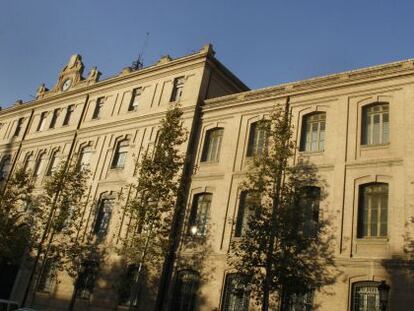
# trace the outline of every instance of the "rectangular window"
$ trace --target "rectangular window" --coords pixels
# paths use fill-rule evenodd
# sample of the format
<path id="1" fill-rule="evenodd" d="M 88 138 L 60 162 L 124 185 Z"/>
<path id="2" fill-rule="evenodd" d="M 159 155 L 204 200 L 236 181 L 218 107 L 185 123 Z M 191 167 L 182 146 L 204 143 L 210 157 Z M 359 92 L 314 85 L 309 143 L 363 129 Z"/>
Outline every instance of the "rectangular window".
<path id="1" fill-rule="evenodd" d="M 308 152 L 324 152 L 325 138 L 326 113 L 322 112 L 320 113 L 313 113 L 309 115 L 304 116 L 302 124 L 301 146 L 300 150 Z"/>
<path id="2" fill-rule="evenodd" d="M 82 299 L 89 300 L 93 291 L 98 267 L 97 263 L 92 261 L 87 261 L 82 264 L 82 267 L 76 283 L 77 289 L 76 293 L 76 297 Z"/>
<path id="3" fill-rule="evenodd" d="M 16 129 L 13 136 L 16 137 L 18 137 L 21 131 L 24 119 L 25 118 L 19 118 L 17 122 Z"/>
<path id="4" fill-rule="evenodd" d="M 250 288 L 248 284 L 248 278 L 242 275 L 233 273 L 226 276 L 223 298 L 222 311 L 249 311 Z"/>
<path id="5" fill-rule="evenodd" d="M 51 293 L 53 290 L 56 280 L 56 266 L 54 262 L 50 259 L 46 260 L 42 274 L 39 280 L 37 291 L 47 293 Z"/>
<path id="6" fill-rule="evenodd" d="M 111 168 L 122 168 L 125 166 L 125 162 L 128 151 L 128 147 L 129 145 L 128 140 L 123 140 L 118 143 L 116 148 L 112 162 Z"/>
<path id="7" fill-rule="evenodd" d="M 56 109 L 54 109 L 51 120 L 49 127 L 51 129 L 55 128 L 56 124 L 60 111 L 60 109 L 58 108 Z"/>
<path id="8" fill-rule="evenodd" d="M 210 210 L 210 207 L 212 198 L 212 194 L 208 193 L 201 193 L 203 194 L 198 194 L 194 196 L 193 203 L 189 220 L 189 234 L 201 236 L 205 236 L 207 233 L 207 227 Z"/>
<path id="9" fill-rule="evenodd" d="M 294 294 L 285 293 L 283 298 L 282 305 L 282 310 L 291 311 L 313 311 L 313 306 L 314 292 L 315 291 L 311 290 L 304 293 L 292 293 Z"/>
<path id="10" fill-rule="evenodd" d="M 315 186 L 306 186 L 299 189 L 298 194 L 299 198 L 298 206 L 300 209 L 301 215 L 303 218 L 303 223 L 302 230 L 305 237 L 314 237 L 317 233 L 317 228 L 319 221 L 319 206 L 320 202 L 321 194 L 320 188 Z"/>
<path id="11" fill-rule="evenodd" d="M 51 156 L 50 159 L 46 174 L 46 176 L 50 176 L 56 171 L 58 164 L 58 151 L 54 151 Z"/>
<path id="12" fill-rule="evenodd" d="M 37 127 L 37 131 L 41 131 L 45 129 L 44 128 L 46 123 L 47 112 L 45 111 L 40 114 L 40 117 L 39 122 Z"/>
<path id="13" fill-rule="evenodd" d="M 373 183 L 375 184 L 363 185 L 360 187 L 358 220 L 358 238 L 379 238 L 387 236 L 388 208 L 388 185 L 383 183 Z"/>
<path id="14" fill-rule="evenodd" d="M 380 310 L 380 304 L 378 287 L 380 282 L 366 281 L 362 281 L 364 282 L 359 282 L 355 283 L 352 287 L 352 311 L 371 311 Z"/>
<path id="15" fill-rule="evenodd" d="M 101 238 L 105 236 L 108 230 L 109 224 L 111 218 L 112 210 L 112 201 L 109 199 L 102 199 L 99 204 L 95 222 L 93 233 Z"/>
<path id="16" fill-rule="evenodd" d="M 204 162 L 218 162 L 219 160 L 220 151 L 222 142 L 223 132 L 224 132 L 223 128 L 217 128 L 206 131 L 206 134 L 203 151 L 201 161 Z"/>
<path id="17" fill-rule="evenodd" d="M 242 191 L 240 195 L 240 200 L 238 212 L 237 217 L 235 232 L 235 237 L 240 237 L 245 235 L 249 227 L 249 221 L 252 214 L 253 216 L 254 210 L 254 203 L 257 198 L 253 196 L 246 191 Z"/>
<path id="18" fill-rule="evenodd" d="M 100 116 L 103 106 L 104 97 L 99 97 L 96 102 L 95 108 L 93 114 L 92 119 L 96 119 L 100 118 Z"/>
<path id="19" fill-rule="evenodd" d="M 179 101 L 182 96 L 183 89 L 184 85 L 184 77 L 179 77 L 175 79 L 174 80 L 173 88 L 171 96 L 170 101 L 171 102 Z"/>
<path id="20" fill-rule="evenodd" d="M 74 105 L 69 105 L 66 110 L 66 114 L 63 122 L 63 126 L 68 125 L 70 121 L 71 117 L 72 113 L 73 115 L 74 109 Z"/>
<path id="21" fill-rule="evenodd" d="M 372 145 L 385 144 L 389 143 L 389 103 L 377 103 L 366 106 L 363 109 L 362 139 L 362 145 Z"/>
<path id="22" fill-rule="evenodd" d="M 260 122 L 267 122 L 265 121 L 259 121 L 252 123 L 250 127 L 249 138 L 248 143 L 247 156 L 259 156 L 259 158 L 262 154 L 267 141 L 266 126 L 265 124 L 260 124 Z"/>
<path id="23" fill-rule="evenodd" d="M 134 90 L 133 88 L 131 99 L 129 104 L 128 111 L 137 111 L 139 104 L 142 91 L 142 89 L 140 88 L 135 88 Z"/>

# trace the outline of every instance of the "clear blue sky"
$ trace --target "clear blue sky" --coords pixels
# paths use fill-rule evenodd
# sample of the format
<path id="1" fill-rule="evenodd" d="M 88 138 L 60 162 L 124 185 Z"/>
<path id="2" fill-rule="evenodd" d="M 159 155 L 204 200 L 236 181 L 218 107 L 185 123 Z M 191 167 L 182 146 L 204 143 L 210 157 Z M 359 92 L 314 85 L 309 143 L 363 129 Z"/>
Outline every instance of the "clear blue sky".
<path id="1" fill-rule="evenodd" d="M 107 77 L 118 73 L 124 67 L 130 65 L 141 49 L 147 31 L 151 34 L 144 58 L 146 65 L 152 64 L 162 55 L 181 56 L 197 50 L 207 42 L 213 43 L 218 58 L 251 88 L 258 88 L 301 79 L 414 57 L 414 1 L 410 0 L 254 0 L 169 0 L 36 0 L 0 0 L 0 107 L 8 106 L 18 99 L 29 100 L 43 81 L 49 88 L 54 85 L 59 71 L 74 53 L 81 54 L 87 70 L 94 65 Z"/>

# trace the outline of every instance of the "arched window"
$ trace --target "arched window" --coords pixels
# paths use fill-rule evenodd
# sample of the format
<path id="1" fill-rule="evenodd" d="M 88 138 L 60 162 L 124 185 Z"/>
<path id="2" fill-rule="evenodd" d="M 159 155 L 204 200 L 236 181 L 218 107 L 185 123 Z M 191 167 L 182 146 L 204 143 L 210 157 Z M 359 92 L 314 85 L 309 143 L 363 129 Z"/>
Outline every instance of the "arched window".
<path id="1" fill-rule="evenodd" d="M 173 298 L 173 306 L 172 310 L 177 311 L 191 311 L 196 310 L 196 303 L 197 293 L 199 285 L 199 275 L 197 272 L 190 270 L 183 270 L 178 272 L 175 284 Z"/>
<path id="2" fill-rule="evenodd" d="M 385 144 L 389 143 L 389 103 L 376 103 L 363 107 L 362 120 L 362 145 L 368 145 Z"/>
<path id="3" fill-rule="evenodd" d="M 53 174 L 56 170 L 58 166 L 58 150 L 54 150 L 51 155 L 49 162 L 49 164 L 47 169 L 46 176 L 49 176 Z"/>
<path id="4" fill-rule="evenodd" d="M 31 152 L 29 155 L 28 153 L 24 161 L 24 165 L 23 168 L 26 173 L 29 169 L 31 169 L 33 162 L 33 155 Z"/>
<path id="5" fill-rule="evenodd" d="M 235 273 L 226 275 L 222 306 L 221 311 L 249 311 L 250 288 L 247 277 L 243 275 Z"/>
<path id="6" fill-rule="evenodd" d="M 326 113 L 324 112 L 320 112 L 309 114 L 304 116 L 302 122 L 302 129 L 300 150 L 308 152 L 320 152 L 324 151 L 325 147 L 325 135 Z"/>
<path id="7" fill-rule="evenodd" d="M 360 185 L 359 192 L 358 229 L 358 238 L 370 238 L 387 237 L 388 208 L 388 184 L 384 183 L 371 183 L 371 184 Z"/>
<path id="8" fill-rule="evenodd" d="M 107 233 L 112 213 L 112 210 L 113 200 L 108 198 L 102 198 L 99 203 L 96 215 L 95 223 L 93 232 L 102 239 Z"/>
<path id="9" fill-rule="evenodd" d="M 259 121 L 252 123 L 250 126 L 249 139 L 248 141 L 247 156 L 260 156 L 263 152 L 264 148 L 266 144 L 267 136 L 265 129 L 265 126 L 260 122 L 267 122 L 265 121 Z"/>
<path id="10" fill-rule="evenodd" d="M 124 168 L 125 164 L 126 157 L 128 152 L 129 143 L 127 139 L 120 141 L 117 144 L 113 158 L 111 168 Z"/>
<path id="11" fill-rule="evenodd" d="M 0 165 L 0 180 L 5 180 L 10 170 L 11 164 L 11 156 L 9 155 L 4 155 L 1 160 Z"/>
<path id="12" fill-rule="evenodd" d="M 206 162 L 218 162 L 219 160 L 221 146 L 224 129 L 222 128 L 215 128 L 207 131 L 206 134 L 204 144 L 201 161 Z"/>
<path id="13" fill-rule="evenodd" d="M 240 195 L 239 209 L 238 210 L 236 224 L 234 237 L 240 237 L 246 234 L 247 229 L 248 231 L 249 220 L 254 211 L 254 201 L 252 201 L 257 199 L 248 192 L 246 191 L 242 191 Z"/>
<path id="14" fill-rule="evenodd" d="M 200 194 L 196 194 L 194 197 L 190 215 L 189 222 L 188 233 L 194 235 L 203 236 L 207 234 L 208 222 L 212 197 L 212 193 L 202 193 Z"/>
<path id="15" fill-rule="evenodd" d="M 380 310 L 379 292 L 378 290 L 379 282 L 369 281 L 364 281 L 362 282 L 358 282 L 353 284 L 352 289 L 352 311 L 361 311 Z"/>
<path id="16" fill-rule="evenodd" d="M 77 163 L 77 169 L 79 170 L 88 168 L 90 164 L 90 160 L 92 152 L 92 148 L 89 146 L 85 146 L 80 149 L 78 160 Z"/>
<path id="17" fill-rule="evenodd" d="M 42 152 L 38 157 L 36 161 L 34 169 L 33 176 L 36 177 L 40 176 L 44 168 L 46 160 L 46 152 Z"/>

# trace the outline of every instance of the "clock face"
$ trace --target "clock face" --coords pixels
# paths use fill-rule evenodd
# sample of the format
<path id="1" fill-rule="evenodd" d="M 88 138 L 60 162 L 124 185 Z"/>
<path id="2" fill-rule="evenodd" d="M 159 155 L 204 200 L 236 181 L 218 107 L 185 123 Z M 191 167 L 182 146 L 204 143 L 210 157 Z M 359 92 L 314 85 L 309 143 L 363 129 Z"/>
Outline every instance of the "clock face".
<path id="1" fill-rule="evenodd" d="M 62 91 L 65 91 L 69 89 L 72 83 L 72 81 L 69 77 L 69 79 L 66 79 L 63 84 L 62 87 Z"/>

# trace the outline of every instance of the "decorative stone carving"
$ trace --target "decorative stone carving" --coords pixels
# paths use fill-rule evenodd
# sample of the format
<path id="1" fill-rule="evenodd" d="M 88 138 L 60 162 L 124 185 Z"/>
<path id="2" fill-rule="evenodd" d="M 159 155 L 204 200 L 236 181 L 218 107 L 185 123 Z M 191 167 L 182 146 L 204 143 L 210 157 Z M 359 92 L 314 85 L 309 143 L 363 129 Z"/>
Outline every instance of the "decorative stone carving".
<path id="1" fill-rule="evenodd" d="M 88 84 L 96 83 L 99 79 L 101 75 L 101 71 L 100 73 L 97 69 L 97 67 L 92 67 L 89 72 L 87 78 Z"/>
<path id="2" fill-rule="evenodd" d="M 36 94 L 36 99 L 40 99 L 44 97 L 45 94 L 48 90 L 43 82 L 37 89 Z"/>
<path id="3" fill-rule="evenodd" d="M 161 57 L 156 64 L 157 65 L 161 65 L 169 62 L 173 60 L 172 59 L 169 55 L 165 55 Z"/>
<path id="4" fill-rule="evenodd" d="M 132 72 L 132 71 L 131 67 L 127 67 L 123 68 L 119 75 L 120 76 L 128 74 Z"/>

